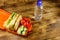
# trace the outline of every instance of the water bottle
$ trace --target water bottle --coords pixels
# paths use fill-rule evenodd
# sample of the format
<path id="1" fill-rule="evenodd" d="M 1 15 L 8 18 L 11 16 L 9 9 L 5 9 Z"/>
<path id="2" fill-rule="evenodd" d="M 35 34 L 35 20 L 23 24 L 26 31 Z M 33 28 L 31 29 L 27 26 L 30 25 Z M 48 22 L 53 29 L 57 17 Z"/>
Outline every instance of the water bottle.
<path id="1" fill-rule="evenodd" d="M 37 0 L 37 1 L 36 5 L 34 9 L 35 9 L 34 12 L 34 17 L 36 21 L 37 19 L 37 21 L 42 19 L 43 10 L 42 1 L 43 0 Z"/>

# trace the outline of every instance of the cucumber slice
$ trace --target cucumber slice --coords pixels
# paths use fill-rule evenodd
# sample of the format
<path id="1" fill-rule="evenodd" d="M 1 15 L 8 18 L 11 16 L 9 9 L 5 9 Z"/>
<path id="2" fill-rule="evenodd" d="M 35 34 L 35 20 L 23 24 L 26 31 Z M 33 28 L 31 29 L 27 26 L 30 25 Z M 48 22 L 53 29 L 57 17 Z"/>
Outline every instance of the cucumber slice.
<path id="1" fill-rule="evenodd" d="M 24 31 L 23 29 L 22 35 L 25 35 L 26 33 L 27 28 L 24 27 Z"/>
<path id="2" fill-rule="evenodd" d="M 20 26 L 18 30 L 17 29 L 17 34 L 22 34 L 22 32 L 24 28 L 24 26 Z"/>
<path id="3" fill-rule="evenodd" d="M 18 30 L 17 29 L 17 34 L 25 35 L 26 33 L 27 28 L 23 27 L 25 26 L 20 26 Z"/>

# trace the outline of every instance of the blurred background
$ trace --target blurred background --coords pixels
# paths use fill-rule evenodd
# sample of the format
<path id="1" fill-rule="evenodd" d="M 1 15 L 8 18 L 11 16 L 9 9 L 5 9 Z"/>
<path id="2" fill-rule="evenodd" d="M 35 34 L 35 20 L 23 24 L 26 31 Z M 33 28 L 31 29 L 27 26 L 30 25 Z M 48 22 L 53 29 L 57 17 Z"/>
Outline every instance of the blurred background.
<path id="1" fill-rule="evenodd" d="M 3 31 L 0 30 L 0 40 L 60 40 L 60 30 L 59 32 L 60 28 L 60 0 L 42 0 L 44 10 L 43 8 L 43 17 L 41 21 L 39 22 L 34 21 L 36 20 L 31 19 L 31 20 L 33 27 L 31 32 L 30 33 L 27 37 L 18 36 L 7 32 Z M 14 12 L 15 12 L 27 17 L 27 16 L 30 17 L 34 15 L 34 8 L 36 4 L 36 1 L 38 0 L 0 0 L 0 8 L 5 10 L 11 13 Z"/>

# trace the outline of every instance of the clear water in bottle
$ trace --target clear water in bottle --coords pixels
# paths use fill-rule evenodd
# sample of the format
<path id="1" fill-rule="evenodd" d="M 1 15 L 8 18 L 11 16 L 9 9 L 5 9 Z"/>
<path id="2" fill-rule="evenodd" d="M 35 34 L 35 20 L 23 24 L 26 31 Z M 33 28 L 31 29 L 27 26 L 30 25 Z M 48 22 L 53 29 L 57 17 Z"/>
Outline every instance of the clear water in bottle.
<path id="1" fill-rule="evenodd" d="M 35 7 L 34 16 L 35 20 L 41 20 L 42 18 L 43 11 L 42 0 L 37 0 L 36 6 Z"/>

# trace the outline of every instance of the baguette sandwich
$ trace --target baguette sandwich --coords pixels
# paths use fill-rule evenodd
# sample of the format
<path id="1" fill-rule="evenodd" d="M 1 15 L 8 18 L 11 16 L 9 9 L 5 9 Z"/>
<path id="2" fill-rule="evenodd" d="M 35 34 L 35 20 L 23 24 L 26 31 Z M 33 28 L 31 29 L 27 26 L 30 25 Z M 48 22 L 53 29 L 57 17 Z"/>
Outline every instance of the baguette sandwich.
<path id="1" fill-rule="evenodd" d="M 25 36 L 31 31 L 32 25 L 29 18 L 22 17 L 22 16 L 18 14 L 13 12 L 14 13 L 10 14 L 9 18 L 5 21 L 3 26 L 4 26 L 7 31 L 8 29 L 8 31 L 13 33 L 16 34 Z"/>

